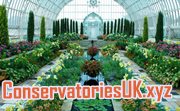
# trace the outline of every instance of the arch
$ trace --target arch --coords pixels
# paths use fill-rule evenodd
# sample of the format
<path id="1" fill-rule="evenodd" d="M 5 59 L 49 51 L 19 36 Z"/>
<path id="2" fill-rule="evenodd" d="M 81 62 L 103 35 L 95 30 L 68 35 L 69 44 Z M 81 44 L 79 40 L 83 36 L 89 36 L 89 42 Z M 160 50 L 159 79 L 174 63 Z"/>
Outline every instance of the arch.
<path id="1" fill-rule="evenodd" d="M 91 38 L 91 40 L 93 39 L 97 39 L 97 35 L 98 36 L 103 34 L 103 19 L 100 17 L 102 16 L 100 16 L 94 12 L 91 13 L 85 17 L 83 24 L 84 28 L 84 34 L 88 36 L 90 40 Z"/>

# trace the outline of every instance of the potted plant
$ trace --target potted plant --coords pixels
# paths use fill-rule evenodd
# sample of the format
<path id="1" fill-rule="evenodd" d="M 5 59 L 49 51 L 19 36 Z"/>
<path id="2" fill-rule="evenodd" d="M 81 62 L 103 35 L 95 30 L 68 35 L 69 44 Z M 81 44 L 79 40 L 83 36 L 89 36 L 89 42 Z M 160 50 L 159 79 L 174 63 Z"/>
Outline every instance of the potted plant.
<path id="1" fill-rule="evenodd" d="M 98 48 L 96 47 L 90 47 L 88 50 L 88 55 L 90 55 L 92 57 L 91 60 L 95 60 L 92 58 L 98 54 Z"/>
<path id="2" fill-rule="evenodd" d="M 99 76 L 99 74 L 102 69 L 101 63 L 97 61 L 93 61 L 95 60 L 91 61 L 85 61 L 84 65 L 82 67 L 82 71 L 91 77 L 96 77 L 98 74 Z"/>

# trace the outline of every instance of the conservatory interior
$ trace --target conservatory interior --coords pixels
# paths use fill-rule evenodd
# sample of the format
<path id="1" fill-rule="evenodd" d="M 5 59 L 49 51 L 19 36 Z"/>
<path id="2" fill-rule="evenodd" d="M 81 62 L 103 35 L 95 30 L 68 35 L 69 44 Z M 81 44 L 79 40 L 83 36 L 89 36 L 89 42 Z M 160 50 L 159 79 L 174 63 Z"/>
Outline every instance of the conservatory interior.
<path id="1" fill-rule="evenodd" d="M 0 111 L 180 111 L 180 0 L 0 0 L 0 94 Z M 24 91 L 19 88 L 37 87 L 42 88 L 42 87 L 59 86 L 70 87 L 78 85 L 87 87 L 85 92 L 80 94 L 81 98 L 74 94 L 76 89 L 66 91 L 68 96 L 64 98 L 58 93 L 54 94 L 53 99 L 48 98 L 51 96 L 42 96 L 47 92 L 42 90 L 33 94 L 41 94 L 41 98 L 37 99 L 32 95 L 31 99 L 23 99 L 34 92 L 29 90 Z M 132 88 L 131 80 L 135 81 L 141 81 L 137 91 L 142 93 L 132 97 L 133 92 L 129 89 Z M 92 87 L 104 87 L 105 92 L 103 96 L 100 92 L 93 95 L 88 88 Z M 92 94 L 92 98 L 86 99 L 88 94 Z M 12 80 L 14 88 L 13 89 L 12 84 L 6 85 Z M 123 89 L 124 93 L 120 94 Z"/>

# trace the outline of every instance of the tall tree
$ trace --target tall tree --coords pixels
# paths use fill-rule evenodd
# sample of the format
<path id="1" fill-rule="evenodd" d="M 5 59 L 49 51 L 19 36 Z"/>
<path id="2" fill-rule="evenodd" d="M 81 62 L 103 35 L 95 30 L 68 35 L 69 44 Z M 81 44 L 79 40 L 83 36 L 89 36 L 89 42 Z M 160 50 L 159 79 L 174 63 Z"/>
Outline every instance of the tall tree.
<path id="1" fill-rule="evenodd" d="M 144 19 L 144 23 L 143 36 L 143 42 L 149 41 L 148 40 L 148 17 L 145 17 Z"/>
<path id="2" fill-rule="evenodd" d="M 40 38 L 43 42 L 45 40 L 46 36 L 46 32 L 45 21 L 45 17 L 42 17 L 41 23 L 40 34 Z"/>
<path id="3" fill-rule="evenodd" d="M 120 33 L 124 33 L 124 28 L 123 30 L 124 26 L 124 19 L 122 17 L 121 22 L 121 29 Z"/>
<path id="4" fill-rule="evenodd" d="M 106 22 L 104 22 L 104 35 L 106 35 Z"/>
<path id="5" fill-rule="evenodd" d="M 135 34 L 135 22 L 132 22 L 132 34 L 130 35 L 134 36 Z"/>
<path id="6" fill-rule="evenodd" d="M 73 23 L 73 32 L 76 32 L 76 24 L 74 20 Z"/>
<path id="7" fill-rule="evenodd" d="M 56 21 L 53 21 L 53 36 L 56 35 Z"/>
<path id="8" fill-rule="evenodd" d="M 111 32 L 110 32 L 112 35 L 113 31 L 113 21 L 111 21 Z"/>
<path id="9" fill-rule="evenodd" d="M 110 29 L 110 25 L 108 20 L 107 25 L 107 35 L 111 34 L 109 33 Z"/>
<path id="10" fill-rule="evenodd" d="M 29 14 L 28 27 L 27 33 L 28 41 L 29 42 L 33 42 L 34 36 L 34 27 L 35 29 L 34 20 L 34 15 L 33 11 L 30 11 Z"/>
<path id="11" fill-rule="evenodd" d="M 155 39 L 156 39 L 156 43 L 161 42 L 159 41 L 163 41 L 164 37 L 164 28 L 163 30 L 164 24 L 164 17 L 162 12 L 159 12 L 157 26 L 157 27 L 156 31 L 157 29 Z"/>
<path id="12" fill-rule="evenodd" d="M 70 21 L 70 33 L 74 32 L 73 31 L 73 26 L 72 28 L 73 24 L 71 19 Z"/>
<path id="13" fill-rule="evenodd" d="M 119 18 L 118 20 L 118 24 L 117 33 L 121 33 L 120 32 L 121 20 Z"/>
<path id="14" fill-rule="evenodd" d="M 117 20 L 116 18 L 114 25 L 114 33 L 117 33 Z"/>
<path id="15" fill-rule="evenodd" d="M 9 39 L 8 26 L 8 22 L 6 8 L 5 6 L 0 6 L 0 45 L 5 45 L 9 46 Z"/>
<path id="16" fill-rule="evenodd" d="M 79 31 L 78 28 L 78 22 L 76 20 L 76 31 L 77 35 Z"/>
<path id="17" fill-rule="evenodd" d="M 83 35 L 84 34 L 84 30 L 83 23 L 81 23 L 81 30 L 80 34 Z"/>

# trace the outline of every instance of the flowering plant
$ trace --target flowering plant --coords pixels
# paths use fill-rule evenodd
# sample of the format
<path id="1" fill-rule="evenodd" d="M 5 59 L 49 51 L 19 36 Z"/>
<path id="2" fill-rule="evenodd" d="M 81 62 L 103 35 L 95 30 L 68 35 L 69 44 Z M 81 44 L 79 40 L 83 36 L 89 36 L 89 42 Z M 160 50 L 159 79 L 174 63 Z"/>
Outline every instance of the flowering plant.
<path id="1" fill-rule="evenodd" d="M 83 50 L 81 46 L 79 44 L 75 43 L 71 43 L 67 45 L 69 46 L 68 47 L 67 51 L 71 54 L 77 56 L 82 56 L 83 54 Z"/>
<path id="2" fill-rule="evenodd" d="M 93 57 L 97 55 L 98 53 L 98 48 L 96 47 L 90 47 L 88 50 L 88 55 L 92 56 Z"/>
<path id="3" fill-rule="evenodd" d="M 108 45 L 104 47 L 101 49 L 101 52 L 104 57 L 105 56 L 112 56 L 116 53 L 118 53 L 118 49 L 113 45 Z"/>
<path id="4" fill-rule="evenodd" d="M 88 74 L 88 75 L 92 77 L 96 77 L 102 69 L 101 63 L 97 61 L 85 61 L 84 65 L 82 67 L 82 71 Z"/>

